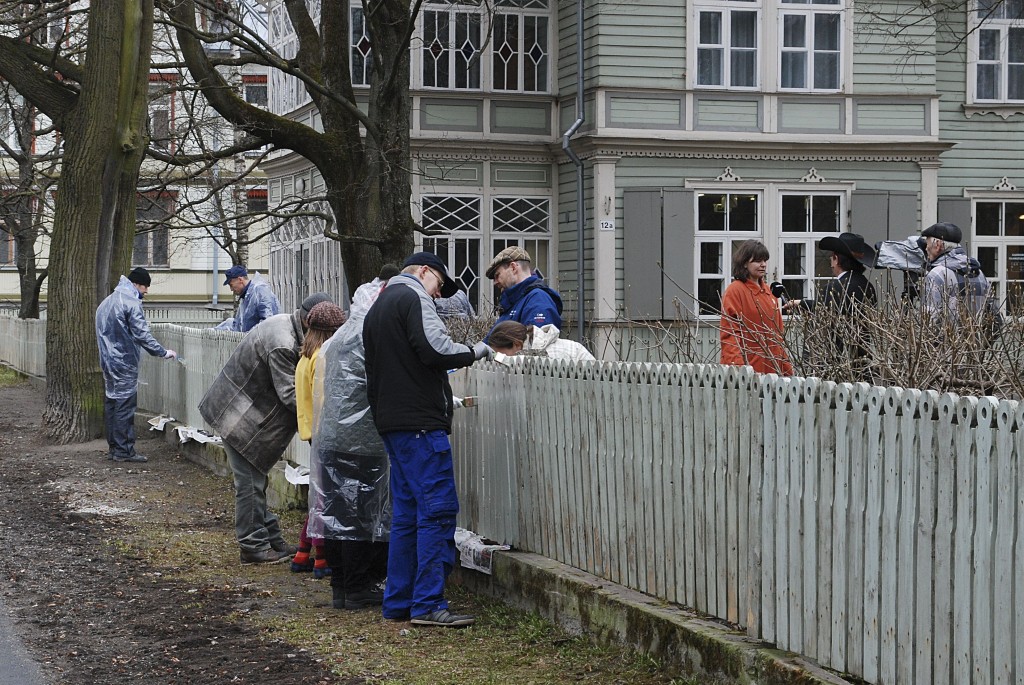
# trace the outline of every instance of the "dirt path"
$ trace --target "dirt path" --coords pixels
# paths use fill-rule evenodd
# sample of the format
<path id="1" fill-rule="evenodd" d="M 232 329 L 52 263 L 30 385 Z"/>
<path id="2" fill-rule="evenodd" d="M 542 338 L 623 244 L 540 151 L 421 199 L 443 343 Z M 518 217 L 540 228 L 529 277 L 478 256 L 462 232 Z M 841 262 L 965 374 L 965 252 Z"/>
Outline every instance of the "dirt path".
<path id="1" fill-rule="evenodd" d="M 43 405 L 41 394 L 26 384 L 0 390 L 0 525 L 2 590 L 30 652 L 43 663 L 44 673 L 60 684 L 273 682 L 277 685 L 331 682 L 327 668 L 284 642 L 265 639 L 257 630 L 227 618 L 237 612 L 259 608 L 263 587 L 245 578 L 219 587 L 193 587 L 149 567 L 133 547 L 134 532 L 125 519 L 193 531 L 225 527 L 230 501 L 222 498 L 207 508 L 195 507 L 193 499 L 178 498 L 187 483 L 223 490 L 223 484 L 182 459 L 161 440 L 139 442 L 152 461 L 130 468 L 107 461 L 105 441 L 56 448 L 41 440 L 38 427 Z"/>
<path id="2" fill-rule="evenodd" d="M 162 440 L 140 440 L 139 451 L 151 458 L 147 464 L 127 465 L 107 461 L 105 441 L 61 447 L 49 444 L 40 435 L 43 393 L 26 384 L 0 385 L 0 589 L 15 618 L 16 629 L 50 681 L 61 685 L 245 683 L 301 684 L 414 683 L 671 683 L 649 660 L 621 651 L 595 648 L 584 640 L 565 635 L 540 619 L 453 589 L 452 604 L 480 615 L 477 626 L 466 631 L 412 630 L 410 624 L 384 621 L 376 611 L 343 612 L 329 608 L 330 585 L 289 571 L 287 565 L 241 567 L 233 538 L 231 483 L 187 461 Z M 292 512 L 283 519 L 289 539 L 295 540 L 300 513 Z"/>

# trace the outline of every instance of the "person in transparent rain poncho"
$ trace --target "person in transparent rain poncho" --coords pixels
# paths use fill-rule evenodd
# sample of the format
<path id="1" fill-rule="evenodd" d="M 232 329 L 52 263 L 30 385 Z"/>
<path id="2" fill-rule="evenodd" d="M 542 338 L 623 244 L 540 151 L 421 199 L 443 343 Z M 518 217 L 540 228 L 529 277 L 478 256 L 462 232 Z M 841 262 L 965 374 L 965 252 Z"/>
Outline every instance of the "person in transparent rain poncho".
<path id="1" fill-rule="evenodd" d="M 382 586 L 387 572 L 391 511 L 388 455 L 373 420 L 366 393 L 365 360 L 362 335 L 363 319 L 380 292 L 380 287 L 357 289 L 347 320 L 321 348 L 314 375 L 314 398 L 313 439 L 310 457 L 310 481 L 308 535 L 323 538 L 327 562 L 332 570 L 331 582 L 334 607 L 338 609 L 359 609 L 381 605 L 383 598 Z"/>
<path id="2" fill-rule="evenodd" d="M 95 317 L 95 327 L 105 392 L 104 407 L 105 428 L 108 445 L 108 459 L 118 462 L 146 462 L 148 458 L 135 452 L 134 414 L 136 410 L 139 381 L 139 367 L 142 348 L 151 355 L 168 359 L 177 359 L 177 352 L 164 348 L 152 335 L 142 307 L 142 299 L 148 291 L 152 279 L 146 269 L 139 267 L 132 270 L 128 276 L 121 276 L 115 290 L 98 306 Z"/>

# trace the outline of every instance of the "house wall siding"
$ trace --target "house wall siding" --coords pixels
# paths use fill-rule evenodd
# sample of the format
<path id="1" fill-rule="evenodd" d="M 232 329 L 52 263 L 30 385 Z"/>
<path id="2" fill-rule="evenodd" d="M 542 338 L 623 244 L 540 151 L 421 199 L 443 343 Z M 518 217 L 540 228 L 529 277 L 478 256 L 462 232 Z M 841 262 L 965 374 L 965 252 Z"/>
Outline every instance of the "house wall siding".
<path id="1" fill-rule="evenodd" d="M 964 43 L 948 30 L 940 33 L 937 50 L 941 55 L 937 70 L 939 89 L 942 94 L 940 102 L 940 123 L 942 140 L 957 144 L 952 149 L 942 154 L 943 165 L 939 172 L 939 196 L 962 197 L 964 188 L 991 188 L 1005 176 L 1018 187 L 1024 187 L 1024 170 L 1020 161 L 1024 156 L 1024 114 L 1008 114 L 1007 118 L 995 113 L 975 113 L 969 116 L 965 109 L 967 98 L 967 49 Z M 967 25 L 964 12 L 948 13 L 946 21 L 952 27 Z"/>
<path id="2" fill-rule="evenodd" d="M 685 4 L 660 0 L 647 0 L 643 2 L 609 2 L 587 3 L 585 10 L 585 88 L 602 87 L 653 88 L 680 90 L 685 87 Z M 575 2 L 561 2 L 558 11 L 559 65 L 557 81 L 560 94 L 574 93 L 576 78 L 576 33 Z"/>
<path id="3" fill-rule="evenodd" d="M 915 3 L 885 1 L 866 3 L 854 3 L 854 29 L 853 92 L 857 94 L 910 94 L 925 95 L 934 94 L 936 85 L 935 34 L 935 24 L 927 10 L 923 10 Z"/>

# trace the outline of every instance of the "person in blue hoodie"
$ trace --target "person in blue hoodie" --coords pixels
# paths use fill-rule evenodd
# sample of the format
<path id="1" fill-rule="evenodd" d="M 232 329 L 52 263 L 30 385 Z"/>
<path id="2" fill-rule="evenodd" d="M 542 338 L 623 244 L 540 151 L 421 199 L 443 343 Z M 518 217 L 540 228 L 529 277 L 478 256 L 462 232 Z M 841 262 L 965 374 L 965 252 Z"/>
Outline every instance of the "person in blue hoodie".
<path id="1" fill-rule="evenodd" d="M 517 246 L 510 246 L 499 252 L 491 262 L 485 273 L 502 292 L 499 299 L 498 316 L 495 325 L 509 320 L 516 321 L 526 326 L 535 326 L 539 328 L 550 324 L 561 330 L 562 299 L 558 293 L 544 284 L 542 280 L 532 272 L 530 254 L 524 249 Z"/>
<path id="2" fill-rule="evenodd" d="M 95 323 L 100 363 L 105 389 L 104 415 L 109 458 L 117 462 L 146 462 L 148 458 L 135 452 L 134 416 L 137 404 L 140 347 L 151 355 L 168 359 L 177 359 L 177 352 L 166 349 L 152 336 L 142 308 L 142 300 L 152 281 L 147 269 L 139 267 L 132 270 L 127 277 L 122 275 L 112 294 L 105 298 L 96 311 Z"/>
<path id="3" fill-rule="evenodd" d="M 235 265 L 226 271 L 224 285 L 228 285 L 232 291 L 239 299 L 237 316 L 226 320 L 217 326 L 217 330 L 230 330 L 247 332 L 262 321 L 280 313 L 279 301 L 270 286 L 259 274 L 255 274 L 250 278 L 246 268 L 241 265 Z"/>

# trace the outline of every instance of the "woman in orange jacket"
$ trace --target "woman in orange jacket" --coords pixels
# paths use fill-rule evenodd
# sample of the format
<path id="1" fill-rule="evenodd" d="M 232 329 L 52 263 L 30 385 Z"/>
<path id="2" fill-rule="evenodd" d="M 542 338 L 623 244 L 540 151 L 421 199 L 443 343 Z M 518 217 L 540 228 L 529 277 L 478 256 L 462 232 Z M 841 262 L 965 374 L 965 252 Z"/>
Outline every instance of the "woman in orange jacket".
<path id="1" fill-rule="evenodd" d="M 794 371 L 783 346 L 783 321 L 777 300 L 772 294 L 765 280 L 769 253 L 762 241 L 750 240 L 740 245 L 733 259 L 733 280 L 723 295 L 720 331 L 721 354 L 720 363 L 730 365 L 750 365 L 757 372 L 790 376 Z"/>

